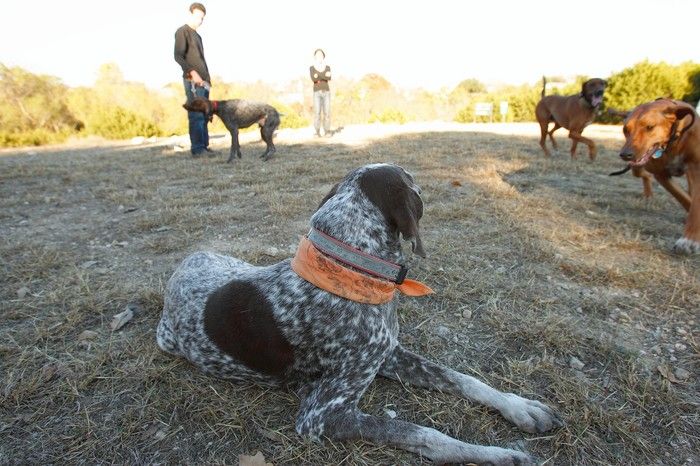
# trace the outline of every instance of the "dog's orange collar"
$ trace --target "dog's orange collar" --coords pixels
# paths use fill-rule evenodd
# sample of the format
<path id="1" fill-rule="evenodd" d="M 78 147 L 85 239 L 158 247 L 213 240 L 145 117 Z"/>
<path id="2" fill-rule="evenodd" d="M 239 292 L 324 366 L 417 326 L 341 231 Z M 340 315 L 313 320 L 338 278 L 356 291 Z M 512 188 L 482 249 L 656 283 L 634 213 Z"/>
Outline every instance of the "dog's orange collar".
<path id="1" fill-rule="evenodd" d="M 291 263 L 291 267 L 297 275 L 319 288 L 346 299 L 365 304 L 382 304 L 393 300 L 395 289 L 409 296 L 422 296 L 433 293 L 432 289 L 417 281 L 406 279 L 400 284 L 372 277 L 353 270 L 322 254 L 307 237 L 303 237 L 300 242 L 296 254 Z"/>

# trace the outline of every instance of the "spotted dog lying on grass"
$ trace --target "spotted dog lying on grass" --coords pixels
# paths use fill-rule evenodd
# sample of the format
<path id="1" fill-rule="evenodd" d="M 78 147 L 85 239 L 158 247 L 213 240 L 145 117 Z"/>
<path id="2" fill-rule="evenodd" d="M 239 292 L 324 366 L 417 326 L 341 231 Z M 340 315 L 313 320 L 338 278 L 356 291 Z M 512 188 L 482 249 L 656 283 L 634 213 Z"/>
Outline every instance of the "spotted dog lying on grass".
<path id="1" fill-rule="evenodd" d="M 397 446 L 440 462 L 469 462 L 505 465 L 533 463 L 529 455 L 520 451 L 465 443 L 432 429 L 407 422 L 364 414 L 358 407 L 359 400 L 377 375 L 455 394 L 489 406 L 526 432 L 544 432 L 563 424 L 556 412 L 545 404 L 494 389 L 476 379 L 431 362 L 403 348 L 398 340 L 395 290 L 414 297 L 433 292 L 424 285 L 405 278 L 407 271 L 399 237 L 411 242 L 413 253 L 425 257 L 419 230 L 423 209 L 420 191 L 412 176 L 396 165 L 373 164 L 352 171 L 328 193 L 311 219 L 311 232 L 302 239 L 295 258 L 262 268 L 235 258 L 202 251 L 185 258 L 170 279 L 165 294 L 163 314 L 157 330 L 157 343 L 165 352 L 184 357 L 209 374 L 237 381 L 252 381 L 268 385 L 291 385 L 299 391 L 301 402 L 296 421 L 296 432 L 316 438 L 323 436 L 340 440 L 358 439 Z"/>

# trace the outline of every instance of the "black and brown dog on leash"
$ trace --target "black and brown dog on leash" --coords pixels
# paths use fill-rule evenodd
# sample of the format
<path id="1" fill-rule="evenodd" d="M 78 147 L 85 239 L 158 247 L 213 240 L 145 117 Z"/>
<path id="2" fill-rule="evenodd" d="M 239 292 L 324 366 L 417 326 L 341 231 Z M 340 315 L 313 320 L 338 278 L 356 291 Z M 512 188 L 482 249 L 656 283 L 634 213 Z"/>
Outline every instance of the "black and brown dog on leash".
<path id="1" fill-rule="evenodd" d="M 262 139 L 267 145 L 265 152 L 260 157 L 265 161 L 269 160 L 276 151 L 273 141 L 273 136 L 280 124 L 280 114 L 274 107 L 268 104 L 237 99 L 227 100 L 210 100 L 201 97 L 197 97 L 182 105 L 186 110 L 203 113 L 212 122 L 213 115 L 217 114 L 231 134 L 232 141 L 229 158 L 226 163 L 231 163 L 235 157 L 242 158 L 238 135 L 240 129 L 247 128 L 256 123 L 259 125 Z"/>

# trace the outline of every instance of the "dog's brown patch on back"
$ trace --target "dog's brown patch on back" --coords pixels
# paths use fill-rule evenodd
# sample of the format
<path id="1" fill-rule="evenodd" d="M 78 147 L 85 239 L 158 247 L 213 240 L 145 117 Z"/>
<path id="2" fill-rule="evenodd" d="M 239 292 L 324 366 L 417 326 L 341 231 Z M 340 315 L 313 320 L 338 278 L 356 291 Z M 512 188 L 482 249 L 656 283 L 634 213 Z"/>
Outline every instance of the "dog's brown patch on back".
<path id="1" fill-rule="evenodd" d="M 271 306 L 265 295 L 253 284 L 241 281 L 233 281 L 215 291 L 208 298 L 204 313 L 204 328 L 207 335 L 221 350 L 251 369 L 280 378 L 284 376 L 286 369 L 292 365 L 294 358 L 293 348 L 278 328 L 271 311 Z"/>

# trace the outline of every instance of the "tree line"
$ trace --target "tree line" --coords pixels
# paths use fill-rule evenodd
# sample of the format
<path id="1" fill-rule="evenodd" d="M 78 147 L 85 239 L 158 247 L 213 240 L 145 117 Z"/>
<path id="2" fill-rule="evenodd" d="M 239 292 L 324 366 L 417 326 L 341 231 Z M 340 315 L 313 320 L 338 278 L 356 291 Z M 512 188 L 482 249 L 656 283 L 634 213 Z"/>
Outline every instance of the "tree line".
<path id="1" fill-rule="evenodd" d="M 62 141 L 69 137 L 95 135 L 110 139 L 122 139 L 138 136 L 167 136 L 187 133 L 187 119 L 181 106 L 183 102 L 182 84 L 178 81 L 155 91 L 140 83 L 125 80 L 117 65 L 107 63 L 100 68 L 94 86 L 69 88 L 56 77 L 35 74 L 18 67 L 10 67 L 0 64 L 0 147 L 36 145 Z M 332 111 L 334 126 L 358 123 L 402 123 L 410 121 L 446 120 L 472 122 L 475 102 L 492 102 L 497 110 L 501 100 L 510 103 L 506 122 L 535 121 L 534 108 L 540 97 L 542 82 L 515 86 L 505 86 L 491 90 L 476 79 L 466 79 L 453 88 L 444 88 L 434 92 L 421 89 L 406 90 L 397 88 L 379 74 L 369 74 L 358 80 L 338 78 L 334 79 Z M 606 123 L 620 122 L 606 113 L 605 109 L 628 110 L 641 103 L 660 97 L 680 99 L 695 105 L 700 97 L 700 64 L 691 62 L 674 65 L 644 61 L 606 77 L 608 85 L 599 121 Z M 284 114 L 281 128 L 308 127 L 311 117 L 311 90 L 304 78 L 298 78 L 279 89 L 263 82 L 249 83 L 228 83 L 215 78 L 211 99 L 241 98 L 269 102 Z M 578 76 L 574 81 L 564 85 L 548 87 L 548 94 L 556 93 L 566 95 L 577 93 L 588 76 Z M 216 119 L 212 131 L 224 131 L 223 125 Z M 548 77 L 548 82 L 557 83 L 561 78 Z"/>

